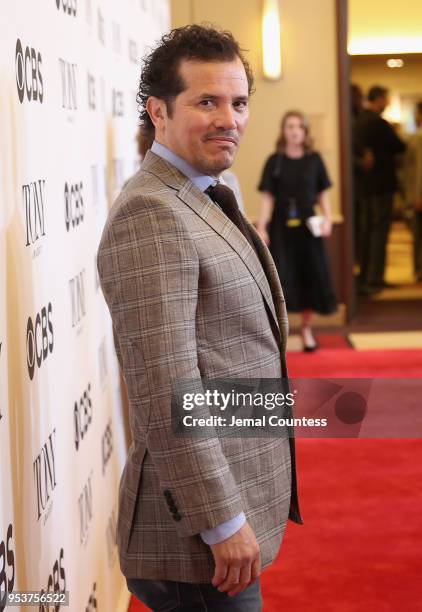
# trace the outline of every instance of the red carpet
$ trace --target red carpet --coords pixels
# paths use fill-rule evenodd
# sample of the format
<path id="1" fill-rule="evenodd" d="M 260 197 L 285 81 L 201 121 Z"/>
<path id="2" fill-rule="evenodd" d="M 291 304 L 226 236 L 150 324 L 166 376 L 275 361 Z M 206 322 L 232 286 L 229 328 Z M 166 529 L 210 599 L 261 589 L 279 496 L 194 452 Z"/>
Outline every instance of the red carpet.
<path id="1" fill-rule="evenodd" d="M 420 440 L 297 440 L 301 502 L 304 525 L 289 524 L 280 555 L 274 564 L 263 573 L 262 584 L 266 612 L 332 612 L 420 612 L 422 608 L 422 533 L 421 524 L 422 502 L 422 445 Z"/>
<path id="2" fill-rule="evenodd" d="M 361 378 L 370 377 L 391 378 L 422 377 L 422 350 L 395 350 L 383 351 L 379 350 L 363 351 L 356 351 L 349 348 L 333 350 L 323 348 L 313 353 L 289 353 L 288 357 L 289 375 L 293 377 L 314 377 Z"/>
<path id="3" fill-rule="evenodd" d="M 280 554 L 275 563 L 263 574 L 262 583 L 266 612 L 301 612 L 305 610 L 312 612 L 414 612 L 422 610 L 422 519 L 422 440 L 302 440 L 297 440 L 300 495 L 304 525 L 289 524 Z M 422 377 L 422 351 L 408 350 L 358 352 L 350 349 L 330 350 L 324 348 L 312 354 L 290 353 L 288 359 L 291 377 Z"/>
<path id="4" fill-rule="evenodd" d="M 297 439 L 299 486 L 302 512 L 305 523 L 302 527 L 289 522 L 279 558 L 262 574 L 264 612 L 422 612 L 422 440 L 370 440 L 366 439 L 318 440 Z M 357 352 L 348 348 L 333 348 L 343 344 L 338 340 L 332 340 L 331 346 L 321 341 L 321 349 L 314 354 L 290 353 L 288 357 L 289 371 L 291 377 L 422 377 L 422 351 L 406 350 Z M 144 612 L 146 608 L 133 600 L 129 612 Z"/>

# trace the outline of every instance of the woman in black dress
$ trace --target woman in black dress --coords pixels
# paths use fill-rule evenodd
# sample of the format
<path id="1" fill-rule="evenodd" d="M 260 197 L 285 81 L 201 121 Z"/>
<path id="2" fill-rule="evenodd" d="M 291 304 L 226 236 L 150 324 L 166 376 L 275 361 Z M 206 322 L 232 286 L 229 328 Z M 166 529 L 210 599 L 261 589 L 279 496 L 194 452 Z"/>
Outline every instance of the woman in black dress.
<path id="1" fill-rule="evenodd" d="M 263 240 L 268 244 L 279 274 L 285 297 L 288 312 L 302 312 L 302 337 L 305 350 L 312 351 L 318 347 L 312 331 L 311 322 L 312 313 L 329 314 L 336 310 L 336 303 L 323 238 L 331 235 L 332 223 L 331 208 L 328 196 L 328 189 L 331 184 L 321 156 L 312 147 L 308 126 L 304 115 L 297 111 L 290 111 L 284 115 L 281 124 L 281 132 L 276 147 L 276 153 L 270 156 L 266 162 L 258 189 L 262 192 L 261 208 L 257 228 Z M 320 229 L 320 236 L 314 236 L 305 221 L 316 214 L 314 207 L 318 203 L 323 220 Z"/>

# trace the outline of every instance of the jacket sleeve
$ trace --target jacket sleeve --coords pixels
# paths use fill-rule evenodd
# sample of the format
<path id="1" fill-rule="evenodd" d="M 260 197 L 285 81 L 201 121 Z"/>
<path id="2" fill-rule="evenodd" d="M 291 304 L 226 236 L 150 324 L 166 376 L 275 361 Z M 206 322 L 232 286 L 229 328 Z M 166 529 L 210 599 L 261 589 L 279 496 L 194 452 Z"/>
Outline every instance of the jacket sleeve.
<path id="1" fill-rule="evenodd" d="M 404 153 L 406 149 L 406 145 L 402 139 L 398 136 L 394 129 L 386 120 L 382 119 L 379 123 L 379 129 L 381 133 L 380 141 L 385 150 L 391 154 L 395 155 L 396 154 Z"/>
<path id="2" fill-rule="evenodd" d="M 106 226 L 100 245 L 97 262 L 102 289 L 111 314 L 115 336 L 118 340 L 121 364 L 127 387 L 131 410 L 131 422 L 136 424 L 136 433 L 142 433 L 158 474 L 163 498 L 169 507 L 180 536 L 189 536 L 212 528 L 238 515 L 243 509 L 239 492 L 217 436 L 200 437 L 175 435 L 172 431 L 171 416 L 171 398 L 173 382 L 189 379 L 197 390 L 201 389 L 201 373 L 198 366 L 196 335 L 196 314 L 200 268 L 198 255 L 193 241 L 180 218 L 160 201 L 139 199 L 123 205 Z"/>
<path id="3" fill-rule="evenodd" d="M 415 141 L 415 150 L 414 154 L 415 156 L 414 160 L 415 166 L 414 172 L 415 180 L 414 188 L 413 201 L 417 199 L 422 199 L 422 137 L 418 135 Z"/>

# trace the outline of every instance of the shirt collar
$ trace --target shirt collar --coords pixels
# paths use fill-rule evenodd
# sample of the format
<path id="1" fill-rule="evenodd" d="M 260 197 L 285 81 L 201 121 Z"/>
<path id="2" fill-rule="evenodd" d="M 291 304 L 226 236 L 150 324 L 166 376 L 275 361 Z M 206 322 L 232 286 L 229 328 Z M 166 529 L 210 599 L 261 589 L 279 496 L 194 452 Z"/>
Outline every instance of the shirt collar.
<path id="1" fill-rule="evenodd" d="M 162 158 L 177 168 L 182 173 L 203 192 L 217 182 L 216 178 L 211 176 L 202 174 L 201 172 L 197 170 L 182 158 L 169 149 L 165 146 L 155 140 L 154 141 L 151 148 L 153 153 Z M 220 177 L 218 181 L 224 183 Z"/>

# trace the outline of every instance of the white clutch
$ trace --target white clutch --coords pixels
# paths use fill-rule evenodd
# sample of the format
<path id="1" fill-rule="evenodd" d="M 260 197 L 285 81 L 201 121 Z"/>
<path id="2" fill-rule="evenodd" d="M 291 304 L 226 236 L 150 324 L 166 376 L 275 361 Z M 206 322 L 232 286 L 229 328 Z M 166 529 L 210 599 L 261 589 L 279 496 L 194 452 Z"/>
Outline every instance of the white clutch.
<path id="1" fill-rule="evenodd" d="M 309 230 L 314 237 L 321 237 L 321 228 L 324 222 L 324 217 L 320 215 L 313 215 L 315 216 L 308 217 L 306 220 L 306 224 Z"/>

